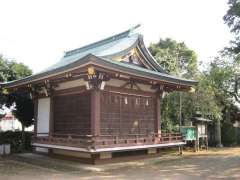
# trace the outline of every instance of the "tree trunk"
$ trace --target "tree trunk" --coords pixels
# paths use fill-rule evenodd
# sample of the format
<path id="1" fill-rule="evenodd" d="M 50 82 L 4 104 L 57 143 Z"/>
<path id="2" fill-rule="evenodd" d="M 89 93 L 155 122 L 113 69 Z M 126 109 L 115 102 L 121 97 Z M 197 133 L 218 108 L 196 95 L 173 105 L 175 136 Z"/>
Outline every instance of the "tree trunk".
<path id="1" fill-rule="evenodd" d="M 215 146 L 219 147 L 223 147 L 221 140 L 221 124 L 220 120 L 217 120 L 216 125 L 216 141 L 217 145 Z"/>
<path id="2" fill-rule="evenodd" d="M 22 137 L 21 151 L 24 152 L 25 150 L 25 127 L 22 123 L 22 132 L 21 137 L 22 135 L 21 139 Z"/>

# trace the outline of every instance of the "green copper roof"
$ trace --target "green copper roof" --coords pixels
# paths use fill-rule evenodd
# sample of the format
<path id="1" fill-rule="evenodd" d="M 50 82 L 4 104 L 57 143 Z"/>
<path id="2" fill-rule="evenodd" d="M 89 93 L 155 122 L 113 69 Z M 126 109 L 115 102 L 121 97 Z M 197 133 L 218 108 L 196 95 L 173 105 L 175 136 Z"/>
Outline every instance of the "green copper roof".
<path id="1" fill-rule="evenodd" d="M 128 30 L 125 32 L 117 35 L 95 43 L 85 46 L 81 48 L 66 52 L 63 58 L 58 62 L 52 66 L 46 69 L 45 71 L 52 70 L 66 65 L 76 61 L 80 59 L 88 54 L 92 54 L 99 57 L 108 57 L 116 54 L 120 54 L 120 53 L 125 51 L 130 48 L 132 48 L 137 45 L 139 34 L 134 34 L 130 35 Z"/>
<path id="2" fill-rule="evenodd" d="M 193 80 L 189 80 L 182 78 L 176 77 L 168 74 L 162 73 L 137 66 L 127 63 L 120 62 L 107 59 L 101 58 L 101 62 L 99 61 L 98 60 L 99 64 L 104 63 L 105 63 L 106 67 L 108 65 L 117 69 L 125 71 L 130 73 L 131 72 L 134 74 L 143 76 L 151 78 L 161 79 L 164 81 L 166 81 L 178 84 L 192 85 L 196 85 L 197 83 L 197 81 Z"/>
<path id="3" fill-rule="evenodd" d="M 41 72 L 26 78 L 16 81 L 6 83 L 2 83 L 2 86 L 16 86 L 20 84 L 28 83 L 40 78 L 53 75 L 53 74 L 62 72 L 86 63 L 87 62 L 93 62 L 93 59 L 95 64 L 104 65 L 110 68 L 115 68 L 121 70 L 134 74 L 144 76 L 151 78 L 155 78 L 160 80 L 164 80 L 175 83 L 180 84 L 192 85 L 196 84 L 196 81 L 188 80 L 172 76 L 166 73 L 156 61 L 148 51 L 143 42 L 143 37 L 139 34 L 134 34 L 133 31 L 134 28 L 129 30 L 94 43 L 88 45 L 77 49 L 66 52 L 62 59 L 60 61 Z M 153 69 L 153 70 L 148 69 L 140 67 L 136 65 L 119 62 L 112 59 L 115 56 L 120 56 L 124 55 L 128 52 L 135 47 L 139 47 L 145 57 L 146 61 Z M 95 58 L 88 58 L 90 57 L 95 57 Z"/>
<path id="4" fill-rule="evenodd" d="M 150 54 L 145 46 L 144 47 L 143 39 L 142 35 L 136 33 L 134 34 L 133 32 L 134 28 L 139 27 L 137 26 L 132 29 L 129 30 L 110 37 L 94 43 L 84 46 L 80 48 L 69 51 L 67 51 L 61 60 L 55 64 L 44 70 L 43 72 L 59 68 L 67 65 L 76 61 L 80 59 L 88 54 L 91 54 L 100 57 L 111 59 L 115 56 L 121 56 L 125 55 L 132 49 L 138 46 L 139 44 L 145 53 L 150 64 L 158 71 L 164 73 L 166 73 L 154 59 Z"/>
<path id="5" fill-rule="evenodd" d="M 126 54 L 132 49 L 139 45 L 143 50 L 148 59 L 150 64 L 158 71 L 162 73 L 166 73 L 154 59 L 148 51 L 146 47 L 144 46 L 143 39 L 142 35 L 135 33 L 133 33 L 133 30 L 140 26 L 136 26 L 133 28 L 123 32 L 107 38 L 91 44 L 84 46 L 80 48 L 69 51 L 66 52 L 62 59 L 55 64 L 51 66 L 40 72 L 40 73 L 44 73 L 55 70 L 56 69 L 67 66 L 69 64 L 73 63 L 78 60 L 89 54 L 91 54 L 98 57 L 112 59 L 112 57 L 117 56 L 121 56 Z"/>
<path id="6" fill-rule="evenodd" d="M 151 79 L 164 81 L 176 84 L 177 85 L 181 85 L 179 84 L 191 86 L 197 84 L 197 81 L 184 79 L 169 75 L 169 74 L 162 73 L 150 70 L 137 66 L 126 63 L 115 61 L 113 61 L 109 59 L 97 57 L 91 54 L 89 54 L 79 59 L 79 60 L 67 65 L 67 66 L 62 67 L 49 71 L 33 75 L 20 80 L 10 82 L 6 83 L 3 83 L 2 86 L 10 87 L 19 85 L 31 82 L 35 80 L 43 78 L 52 74 L 60 73 L 63 71 L 67 71 L 75 67 L 77 67 L 85 64 L 89 64 L 98 65 L 102 67 L 106 67 L 112 70 L 117 71 L 125 72 L 125 73 L 133 75 L 147 78 Z"/>

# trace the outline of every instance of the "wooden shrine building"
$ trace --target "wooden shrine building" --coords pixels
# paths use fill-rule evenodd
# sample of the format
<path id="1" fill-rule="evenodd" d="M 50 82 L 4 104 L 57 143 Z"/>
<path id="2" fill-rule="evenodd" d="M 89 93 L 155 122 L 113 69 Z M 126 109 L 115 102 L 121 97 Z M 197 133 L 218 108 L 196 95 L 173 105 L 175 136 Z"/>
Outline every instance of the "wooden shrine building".
<path id="1" fill-rule="evenodd" d="M 162 96 L 164 92 L 178 91 L 189 91 L 197 82 L 193 80 L 189 80 L 173 76 L 169 74 L 157 63 L 144 44 L 142 35 L 133 32 L 134 28 L 105 39 L 65 53 L 61 60 L 47 69 L 39 73 L 20 80 L 4 83 L 1 84 L 1 88 L 5 88 L 9 91 L 21 91 L 26 90 L 32 93 L 35 106 L 35 133 L 32 140 L 32 144 L 37 152 L 42 152 L 66 156 L 76 157 L 84 161 L 92 163 L 104 162 L 110 159 L 114 160 L 121 156 L 137 154 L 149 154 L 150 157 L 157 154 L 160 148 L 167 147 L 180 146 L 184 145 L 181 134 L 165 134 L 161 133 L 161 121 L 160 104 Z"/>

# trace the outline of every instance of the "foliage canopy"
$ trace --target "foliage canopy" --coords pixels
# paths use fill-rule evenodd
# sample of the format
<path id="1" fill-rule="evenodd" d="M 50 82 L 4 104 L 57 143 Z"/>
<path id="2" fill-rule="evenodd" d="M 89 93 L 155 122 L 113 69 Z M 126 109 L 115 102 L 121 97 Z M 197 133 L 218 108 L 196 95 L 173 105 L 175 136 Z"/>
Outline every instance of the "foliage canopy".
<path id="1" fill-rule="evenodd" d="M 33 103 L 30 97 L 28 92 L 15 92 L 8 94 L 10 95 L 5 95 L 1 89 L 0 94 L 0 107 L 5 104 L 8 107 L 15 105 L 15 109 L 13 111 L 13 112 L 17 119 L 21 122 L 24 127 L 26 127 L 30 126 L 33 122 Z M 32 74 L 32 70 L 31 70 L 25 65 L 21 63 L 18 63 L 14 61 L 10 61 L 0 56 L 0 81 L 3 82 L 7 81 L 11 81 L 23 78 Z"/>

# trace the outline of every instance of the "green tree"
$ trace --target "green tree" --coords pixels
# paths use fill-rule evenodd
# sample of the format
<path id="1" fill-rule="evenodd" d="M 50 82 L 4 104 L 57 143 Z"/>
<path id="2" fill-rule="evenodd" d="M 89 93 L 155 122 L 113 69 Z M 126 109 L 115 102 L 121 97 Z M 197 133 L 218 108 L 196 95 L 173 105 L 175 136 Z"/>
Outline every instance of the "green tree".
<path id="1" fill-rule="evenodd" d="M 225 22 L 229 27 L 231 32 L 235 35 L 235 40 L 232 41 L 232 46 L 230 47 L 225 48 L 225 49 L 222 54 L 226 57 L 228 58 L 228 62 L 227 67 L 231 67 L 233 69 L 232 74 L 233 75 L 230 80 L 231 82 L 230 86 L 231 88 L 229 93 L 231 94 L 238 103 L 240 103 L 240 96 L 239 92 L 240 84 L 240 65 L 239 67 L 240 59 L 240 1 L 238 0 L 229 0 L 228 2 L 229 8 L 223 18 Z"/>
<path id="2" fill-rule="evenodd" d="M 224 120 L 225 120 L 223 128 L 224 132 L 229 131 L 233 134 L 232 127 L 232 122 L 233 124 L 236 120 L 240 120 L 235 118 L 238 117 L 239 113 L 239 109 L 240 108 L 236 107 L 236 102 L 240 103 L 240 70 L 240 37 L 240 1 L 238 0 L 229 0 L 228 2 L 229 8 L 226 13 L 223 19 L 230 29 L 230 32 L 234 35 L 235 39 L 231 41 L 231 46 L 226 48 L 222 51 L 222 55 L 226 57 L 228 60 L 226 64 L 225 62 L 225 67 L 230 68 L 232 71 L 231 75 L 228 80 L 224 82 L 229 86 L 227 89 L 227 94 L 231 96 L 232 100 L 231 105 L 224 108 L 223 119 Z M 228 143 L 233 141 L 233 137 L 231 136 L 227 136 L 228 132 L 223 135 L 227 137 L 223 140 Z M 232 137 L 232 139 L 229 138 Z"/>
<path id="3" fill-rule="evenodd" d="M 22 126 L 22 147 L 24 150 L 25 140 L 25 127 L 28 127 L 33 124 L 33 103 L 30 97 L 30 96 L 29 92 L 13 92 L 7 95 L 4 92 L 4 88 L 1 88 L 0 93 L 0 109 L 4 104 L 8 107 L 14 106 L 13 114 L 14 114 L 17 119 L 21 122 Z M 32 71 L 25 65 L 21 63 L 18 63 L 14 61 L 10 61 L 0 56 L 0 81 L 2 82 L 11 81 L 23 78 L 32 74 Z"/>
<path id="4" fill-rule="evenodd" d="M 161 66 L 171 74 L 176 74 L 178 75 L 190 77 L 194 75 L 197 71 L 197 56 L 195 52 L 187 47 L 184 42 L 178 42 L 169 38 L 165 38 L 167 39 L 160 39 L 158 43 L 154 44 L 152 43 L 149 48 L 149 49 L 152 54 L 156 59 Z"/>
<path id="5" fill-rule="evenodd" d="M 180 43 L 174 40 L 168 38 L 164 40 L 162 38 L 157 44 L 151 44 L 149 50 L 155 57 L 161 66 L 168 70 L 169 74 L 174 74 L 178 76 L 195 79 L 199 81 L 198 85 L 196 87 L 196 93 L 182 92 L 181 95 L 181 99 L 182 103 L 181 114 L 180 113 L 180 92 L 172 92 L 166 95 L 163 99 L 161 108 L 162 118 L 162 128 L 166 130 L 177 130 L 179 122 L 180 116 L 183 121 L 188 125 L 191 118 L 197 110 L 202 112 L 202 116 L 208 117 L 211 116 L 211 118 L 216 120 L 220 120 L 222 115 L 222 108 L 219 104 L 215 95 L 218 91 L 214 89 L 211 83 L 216 81 L 217 76 L 211 79 L 214 74 L 212 70 L 213 64 L 211 66 L 206 72 L 199 72 L 197 64 L 197 56 L 195 52 L 187 47 L 183 42 Z"/>
<path id="6" fill-rule="evenodd" d="M 25 142 L 25 128 L 30 126 L 33 124 L 34 120 L 33 121 L 34 113 L 34 105 L 29 93 L 30 92 L 13 92 L 7 96 L 7 102 L 8 107 L 13 106 L 14 106 L 13 113 L 15 117 L 19 120 L 22 126 L 22 149 L 24 152 L 26 143 Z"/>
<path id="7" fill-rule="evenodd" d="M 10 61 L 5 58 L 1 55 L 0 56 L 0 83 L 2 82 L 6 82 L 15 80 L 23 78 L 32 74 L 32 70 L 28 67 L 25 65 L 21 63 L 18 63 L 14 61 Z M 0 91 L 0 107 L 1 109 L 2 105 L 6 103 L 6 97 L 4 94 L 4 89 L 1 89 Z M 0 87 L 1 88 L 1 84 Z"/>
<path id="8" fill-rule="evenodd" d="M 178 42 L 169 38 L 164 39 L 160 39 L 158 43 L 150 45 L 149 49 L 152 54 L 163 68 L 171 74 L 188 78 L 194 78 L 198 74 L 197 63 L 197 57 L 196 53 L 192 50 L 188 48 L 184 42 Z M 180 92 L 173 92 L 168 94 L 163 98 L 161 112 L 162 110 L 162 128 L 166 130 L 177 130 L 179 122 L 180 116 L 183 119 L 189 119 L 193 113 L 194 107 L 190 104 L 193 103 L 191 95 L 187 93 L 181 93 L 181 97 L 184 105 L 182 108 L 182 113 L 180 114 Z"/>
<path id="9" fill-rule="evenodd" d="M 32 70 L 30 70 L 27 66 L 22 63 L 18 63 L 14 61 L 10 61 L 5 58 L 4 59 L 2 55 L 0 55 L 0 82 L 2 82 L 11 81 L 23 78 L 32 74 Z"/>
<path id="10" fill-rule="evenodd" d="M 240 58 L 239 55 L 240 51 L 240 1 L 238 0 L 229 0 L 228 4 L 229 6 L 229 8 L 226 14 L 223 18 L 225 22 L 230 28 L 231 32 L 235 34 L 235 39 L 236 40 L 232 41 L 232 47 L 228 48 L 227 48 L 230 52 L 235 54 L 238 55 L 238 58 Z"/>
<path id="11" fill-rule="evenodd" d="M 232 97 L 230 92 L 231 88 L 231 78 L 233 74 L 233 70 L 229 64 L 225 59 L 217 58 L 210 64 L 210 66 L 208 71 L 206 74 L 207 79 L 207 83 L 210 88 L 216 104 L 219 110 L 219 116 L 215 117 L 216 122 L 217 138 L 217 144 L 220 148 L 222 145 L 222 139 L 221 134 L 224 135 L 223 131 L 221 131 L 221 125 L 223 120 L 224 122 L 223 115 L 226 114 L 229 110 L 229 108 L 232 103 Z"/>

